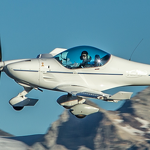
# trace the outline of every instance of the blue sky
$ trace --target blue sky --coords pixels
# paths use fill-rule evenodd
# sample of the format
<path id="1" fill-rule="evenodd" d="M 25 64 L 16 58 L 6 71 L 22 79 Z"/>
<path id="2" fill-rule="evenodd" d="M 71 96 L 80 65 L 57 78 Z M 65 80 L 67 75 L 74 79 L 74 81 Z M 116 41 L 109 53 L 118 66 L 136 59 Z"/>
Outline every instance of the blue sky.
<path id="1" fill-rule="evenodd" d="M 88 45 L 96 47 L 117 56 L 127 59 L 129 59 L 132 52 L 143 37 L 143 40 L 133 55 L 131 60 L 149 64 L 150 64 L 149 54 L 150 56 L 150 8 L 149 10 L 150 0 L 143 0 L 145 1 L 138 0 L 134 1 L 128 0 L 83 0 L 82 1 L 76 0 L 72 1 L 68 0 L 27 0 L 23 1 L 19 0 L 0 0 L 0 33 L 3 56 L 3 60 L 8 60 L 24 58 L 34 58 L 41 53 L 48 53 L 56 47 L 69 48 L 80 45 Z M 11 98 L 15 96 L 24 89 L 3 73 L 2 74 L 0 85 L 0 129 L 4 130 L 12 134 L 17 135 L 42 134 L 46 132 L 51 123 L 57 119 L 64 109 L 56 103 L 58 97 L 64 93 L 45 90 L 43 93 L 35 90 L 31 91 L 28 95 L 29 97 L 38 98 L 39 102 L 33 107 L 26 108 L 19 112 L 14 111 L 12 107 L 8 103 Z M 92 100 L 95 102 L 101 107 L 108 110 L 117 109 L 123 102 L 116 104 Z M 126 87 L 108 91 L 112 93 L 122 90 L 137 92 L 146 87 Z"/>

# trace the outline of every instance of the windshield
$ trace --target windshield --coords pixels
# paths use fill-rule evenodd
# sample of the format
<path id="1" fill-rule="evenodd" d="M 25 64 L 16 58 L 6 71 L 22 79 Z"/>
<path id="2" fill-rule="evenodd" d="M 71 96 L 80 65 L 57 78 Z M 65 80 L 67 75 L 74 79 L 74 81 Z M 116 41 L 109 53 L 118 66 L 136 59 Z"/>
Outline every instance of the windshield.
<path id="1" fill-rule="evenodd" d="M 110 57 L 110 54 L 107 53 L 97 48 L 96 48 L 89 46 L 79 46 L 77 47 L 71 48 L 55 56 L 54 58 L 58 61 L 64 66 L 67 68 L 71 69 L 82 68 L 93 67 L 97 67 L 102 66 L 107 63 Z"/>

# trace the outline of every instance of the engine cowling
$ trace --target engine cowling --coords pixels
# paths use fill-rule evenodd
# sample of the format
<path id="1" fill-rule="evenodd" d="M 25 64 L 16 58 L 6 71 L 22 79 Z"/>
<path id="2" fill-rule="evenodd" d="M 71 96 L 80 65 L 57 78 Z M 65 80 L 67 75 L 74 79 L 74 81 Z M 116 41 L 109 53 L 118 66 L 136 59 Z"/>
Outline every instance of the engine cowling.
<path id="1" fill-rule="evenodd" d="M 81 104 L 85 102 L 86 100 L 80 97 L 70 95 L 70 94 L 66 95 L 63 95 L 57 99 L 57 102 L 62 106 L 67 109 L 69 109 L 74 106 L 78 104 Z"/>
<path id="2" fill-rule="evenodd" d="M 85 104 L 78 104 L 76 105 L 72 107 L 71 106 L 70 112 L 74 115 L 79 118 L 84 118 L 84 117 L 93 113 L 95 113 L 99 111 L 99 109 L 95 107 Z"/>

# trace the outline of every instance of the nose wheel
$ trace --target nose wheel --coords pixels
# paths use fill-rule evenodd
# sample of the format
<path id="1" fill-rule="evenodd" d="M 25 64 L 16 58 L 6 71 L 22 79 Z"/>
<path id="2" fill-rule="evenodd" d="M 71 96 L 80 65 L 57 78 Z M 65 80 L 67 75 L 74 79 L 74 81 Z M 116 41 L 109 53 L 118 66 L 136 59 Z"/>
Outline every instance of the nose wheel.
<path id="1" fill-rule="evenodd" d="M 13 106 L 13 108 L 17 111 L 19 111 L 23 109 L 25 107 L 17 107 Z"/>

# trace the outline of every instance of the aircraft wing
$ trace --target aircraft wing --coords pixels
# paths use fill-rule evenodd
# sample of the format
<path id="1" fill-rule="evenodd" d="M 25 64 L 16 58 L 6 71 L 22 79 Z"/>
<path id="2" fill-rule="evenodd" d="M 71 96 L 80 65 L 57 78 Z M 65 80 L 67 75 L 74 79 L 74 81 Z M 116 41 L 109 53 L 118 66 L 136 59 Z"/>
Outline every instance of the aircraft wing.
<path id="1" fill-rule="evenodd" d="M 119 92 L 111 96 L 111 95 L 106 94 L 102 93 L 104 94 L 98 94 L 85 92 L 81 92 L 76 94 L 76 96 L 86 97 L 91 98 L 99 99 L 103 99 L 107 101 L 108 100 L 109 101 L 113 100 L 117 100 L 130 99 L 132 94 L 132 92 L 128 92 L 120 91 Z"/>
<path id="2" fill-rule="evenodd" d="M 117 93 L 113 95 L 110 95 L 97 90 L 89 89 L 83 86 L 75 85 L 61 85 L 59 86 L 55 89 L 72 94 L 74 96 L 89 98 L 100 99 L 106 101 L 111 101 L 116 102 L 120 100 L 129 99 L 131 98 L 132 92 L 128 92 L 120 91 Z"/>

